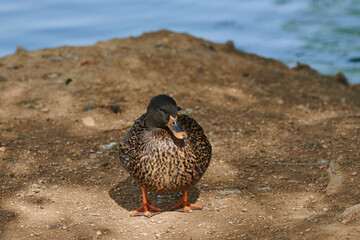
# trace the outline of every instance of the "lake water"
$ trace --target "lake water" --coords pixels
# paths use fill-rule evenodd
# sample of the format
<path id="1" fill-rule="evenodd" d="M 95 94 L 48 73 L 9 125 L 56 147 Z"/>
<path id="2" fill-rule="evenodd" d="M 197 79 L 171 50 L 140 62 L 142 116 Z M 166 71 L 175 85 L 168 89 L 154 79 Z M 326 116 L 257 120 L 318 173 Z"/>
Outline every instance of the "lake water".
<path id="1" fill-rule="evenodd" d="M 65 45 L 89 45 L 116 37 L 121 38 L 140 35 L 144 32 L 166 29 L 177 32 L 185 32 L 215 42 L 223 43 L 229 40 L 233 40 L 237 48 L 246 52 L 253 53 L 266 57 L 280 60 L 292 67 L 298 62 L 309 64 L 313 68 L 324 74 L 332 75 L 340 71 L 344 73 L 351 83 L 360 83 L 360 0 L 225 0 L 221 1 L 199 0 L 195 1 L 185 0 L 175 0 L 171 1 L 161 0 L 70 0 L 0 0 L 0 56 L 13 53 L 19 45 L 29 50 L 54 47 Z"/>

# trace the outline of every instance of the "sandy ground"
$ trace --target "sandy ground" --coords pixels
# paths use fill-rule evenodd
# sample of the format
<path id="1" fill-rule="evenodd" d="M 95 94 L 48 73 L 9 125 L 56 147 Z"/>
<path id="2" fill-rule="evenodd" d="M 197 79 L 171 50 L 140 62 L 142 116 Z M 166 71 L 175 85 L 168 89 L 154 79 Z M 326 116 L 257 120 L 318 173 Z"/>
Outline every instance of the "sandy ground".
<path id="1" fill-rule="evenodd" d="M 235 50 L 232 43 L 216 44 L 184 34 L 161 31 L 135 38 L 115 39 L 87 47 L 64 47 L 28 52 L 20 47 L 15 54 L 0 58 L 0 239 L 255 239 L 360 239 L 360 153 L 360 87 L 346 84 L 342 75 L 331 77 L 321 75 L 303 64 L 291 69 L 279 62 Z M 117 155 L 117 146 L 135 119 L 144 113 L 150 98 L 161 93 L 172 95 L 184 112 L 197 120 L 203 127 L 213 146 L 213 157 L 210 167 L 198 185 L 190 191 L 190 200 L 204 206 L 203 210 L 190 213 L 164 212 L 151 218 L 129 216 L 130 212 L 141 205 L 140 189 L 120 166 Z M 180 194 L 152 194 L 150 198 L 153 205 L 167 209 L 178 202 Z"/>

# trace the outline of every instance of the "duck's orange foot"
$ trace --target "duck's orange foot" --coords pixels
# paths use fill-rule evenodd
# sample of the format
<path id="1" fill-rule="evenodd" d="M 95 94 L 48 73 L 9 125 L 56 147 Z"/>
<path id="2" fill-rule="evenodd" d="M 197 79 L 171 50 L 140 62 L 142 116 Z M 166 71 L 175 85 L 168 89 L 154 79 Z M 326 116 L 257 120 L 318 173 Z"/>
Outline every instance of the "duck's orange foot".
<path id="1" fill-rule="evenodd" d="M 193 211 L 191 210 L 201 210 L 203 207 L 199 205 L 188 203 L 190 202 L 181 202 L 170 209 L 173 211 L 181 212 L 185 212 L 189 213 Z"/>
<path id="2" fill-rule="evenodd" d="M 162 210 L 153 206 L 149 204 L 146 204 L 134 211 L 130 214 L 131 217 L 140 216 L 144 216 L 149 218 L 162 212 Z"/>
<path id="3" fill-rule="evenodd" d="M 172 211 L 185 212 L 189 213 L 193 210 L 201 210 L 203 207 L 199 205 L 193 204 L 191 204 L 188 200 L 188 190 L 184 190 L 183 193 L 182 199 L 181 199 L 180 203 L 171 208 Z"/>

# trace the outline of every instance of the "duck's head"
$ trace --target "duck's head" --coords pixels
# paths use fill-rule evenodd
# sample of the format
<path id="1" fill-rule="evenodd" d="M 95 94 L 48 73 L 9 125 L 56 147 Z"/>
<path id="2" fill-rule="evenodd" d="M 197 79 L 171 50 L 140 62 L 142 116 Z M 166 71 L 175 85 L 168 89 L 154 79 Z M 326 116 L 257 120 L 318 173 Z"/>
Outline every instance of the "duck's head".
<path id="1" fill-rule="evenodd" d="M 152 98 L 148 106 L 146 116 L 146 126 L 149 128 L 156 128 L 169 129 L 176 138 L 184 140 L 188 137 L 186 133 L 178 122 L 177 120 L 178 116 L 178 112 L 181 108 L 176 106 L 177 105 L 174 99 L 166 95 L 161 94 L 156 96 Z"/>

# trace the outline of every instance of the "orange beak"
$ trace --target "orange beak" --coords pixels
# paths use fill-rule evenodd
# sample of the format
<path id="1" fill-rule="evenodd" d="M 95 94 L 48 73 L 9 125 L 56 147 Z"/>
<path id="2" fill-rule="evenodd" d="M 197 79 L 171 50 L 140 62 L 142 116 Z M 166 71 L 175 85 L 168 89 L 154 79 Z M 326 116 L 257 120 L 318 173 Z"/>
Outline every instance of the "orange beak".
<path id="1" fill-rule="evenodd" d="M 175 118 L 171 116 L 170 117 L 167 125 L 168 127 L 176 138 L 181 139 L 183 140 L 187 138 L 187 134 L 186 133 L 181 126 L 177 121 L 177 115 Z"/>

